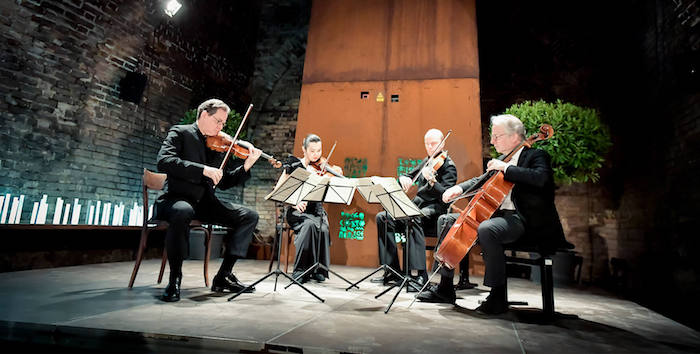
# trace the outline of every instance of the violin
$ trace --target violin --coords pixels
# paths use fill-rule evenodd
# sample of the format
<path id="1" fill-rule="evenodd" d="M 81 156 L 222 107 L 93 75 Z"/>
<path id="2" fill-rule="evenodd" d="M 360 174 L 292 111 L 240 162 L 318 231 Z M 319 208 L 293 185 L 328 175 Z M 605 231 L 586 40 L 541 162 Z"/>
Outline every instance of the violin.
<path id="1" fill-rule="evenodd" d="M 439 246 L 434 256 L 440 265 L 453 269 L 466 255 L 476 242 L 477 238 L 477 230 L 481 222 L 490 219 L 493 214 L 500 206 L 515 184 L 504 179 L 504 173 L 500 171 L 489 171 L 480 177 L 471 189 L 464 192 L 462 196 L 456 197 L 453 201 L 468 195 L 474 195 L 467 206 L 461 213 Z M 515 153 L 525 146 L 530 147 L 534 142 L 550 138 L 554 134 L 551 125 L 545 124 L 540 127 L 539 132 L 534 134 L 524 141 L 503 158 L 505 162 L 509 161 Z M 480 186 L 476 192 L 471 191 Z"/>
<path id="2" fill-rule="evenodd" d="M 232 137 L 224 132 L 220 131 L 217 136 L 210 136 L 206 138 L 206 143 L 207 147 L 215 151 L 222 152 L 227 152 L 230 148 L 234 155 L 235 156 L 242 159 L 246 159 L 250 155 L 250 151 L 253 147 L 251 143 L 241 140 L 236 140 L 232 148 L 231 145 L 234 141 Z M 282 167 L 282 163 L 269 154 L 262 152 L 261 157 L 267 159 L 273 167 L 278 168 Z"/>
<path id="3" fill-rule="evenodd" d="M 327 158 L 321 157 L 315 162 L 309 163 L 310 168 L 312 168 L 314 173 L 315 172 L 321 176 L 333 176 L 343 178 L 345 178 L 340 171 L 343 171 L 339 166 L 331 165 L 327 163 Z"/>

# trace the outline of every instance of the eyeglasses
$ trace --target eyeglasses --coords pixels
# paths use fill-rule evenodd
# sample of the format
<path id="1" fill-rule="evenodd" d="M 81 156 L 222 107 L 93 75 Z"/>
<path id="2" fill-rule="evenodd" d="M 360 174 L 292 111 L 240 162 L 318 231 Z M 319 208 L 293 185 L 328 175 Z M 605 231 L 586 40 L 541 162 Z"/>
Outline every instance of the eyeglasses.
<path id="1" fill-rule="evenodd" d="M 506 135 L 510 135 L 511 134 L 502 133 L 504 134 L 492 135 L 491 134 L 491 139 L 495 141 L 496 140 L 497 140 L 501 137 Z"/>
<path id="2" fill-rule="evenodd" d="M 223 127 L 224 126 L 226 121 L 225 120 L 221 120 L 214 117 L 215 116 L 210 116 L 216 121 L 216 123 L 219 125 Z"/>

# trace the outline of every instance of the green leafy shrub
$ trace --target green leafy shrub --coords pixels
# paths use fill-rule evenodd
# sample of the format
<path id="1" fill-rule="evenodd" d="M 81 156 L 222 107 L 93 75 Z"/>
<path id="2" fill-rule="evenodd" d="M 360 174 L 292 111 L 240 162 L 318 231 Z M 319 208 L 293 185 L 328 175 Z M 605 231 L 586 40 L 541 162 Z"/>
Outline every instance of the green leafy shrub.
<path id="1" fill-rule="evenodd" d="M 538 131 L 541 124 L 549 124 L 553 127 L 554 133 L 552 137 L 545 142 L 539 142 L 534 145 L 544 150 L 551 156 L 555 183 L 559 185 L 592 181 L 596 183 L 599 179 L 598 170 L 604 162 L 604 156 L 612 144 L 608 128 L 601 123 L 597 110 L 578 106 L 558 100 L 554 103 L 540 101 L 527 101 L 514 105 L 505 110 L 504 114 L 511 114 L 521 119 L 525 127 L 528 136 Z"/>
<path id="2" fill-rule="evenodd" d="M 225 126 L 222 129 L 222 131 L 232 136 L 234 136 L 242 120 L 243 116 L 232 109 L 229 113 Z M 185 112 L 180 124 L 190 124 L 196 121 L 197 117 L 197 109 L 192 109 Z M 239 135 L 239 139 L 244 139 L 246 136 L 246 131 L 244 128 Z"/>

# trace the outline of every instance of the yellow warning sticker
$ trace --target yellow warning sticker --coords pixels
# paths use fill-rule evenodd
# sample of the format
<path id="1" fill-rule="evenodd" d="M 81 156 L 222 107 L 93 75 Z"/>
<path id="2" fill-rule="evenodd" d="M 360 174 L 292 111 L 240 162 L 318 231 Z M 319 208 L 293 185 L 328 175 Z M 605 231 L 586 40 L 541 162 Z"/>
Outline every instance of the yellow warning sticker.
<path id="1" fill-rule="evenodd" d="M 381 92 L 377 94 L 376 99 L 377 102 L 384 102 L 384 97 Z"/>

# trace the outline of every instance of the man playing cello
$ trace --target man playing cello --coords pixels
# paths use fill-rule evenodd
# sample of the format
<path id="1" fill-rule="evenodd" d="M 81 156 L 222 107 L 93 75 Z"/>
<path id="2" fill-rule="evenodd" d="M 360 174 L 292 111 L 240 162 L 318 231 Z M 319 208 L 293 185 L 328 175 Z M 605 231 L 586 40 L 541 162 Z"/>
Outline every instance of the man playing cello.
<path id="1" fill-rule="evenodd" d="M 494 158 L 487 163 L 487 171 L 495 170 L 503 172 L 505 180 L 514 183 L 514 187 L 491 218 L 480 223 L 477 232 L 477 237 L 482 249 L 485 266 L 484 285 L 491 288 L 488 298 L 475 310 L 485 314 L 498 314 L 507 311 L 505 260 L 503 244 L 512 243 L 527 234 L 537 238 L 538 244 L 556 249 L 558 245 L 566 244 L 562 228 L 554 202 L 554 184 L 549 155 L 541 149 L 523 147 L 516 152 L 508 163 Z M 513 115 L 492 116 L 491 123 L 492 127 L 490 142 L 499 154 L 508 154 L 520 145 L 525 139 L 525 130 L 521 121 Z M 454 303 L 456 296 L 452 284 L 455 271 L 442 267 L 440 285 L 431 284 L 428 289 L 417 296 L 420 301 Z M 442 195 L 443 201 L 449 202 L 471 188 L 477 182 L 478 176 L 448 189 Z M 454 221 L 454 216 L 443 215 L 437 224 L 443 226 L 439 233 L 441 242 Z"/>

